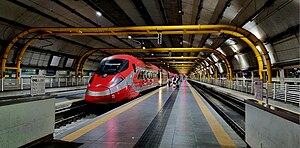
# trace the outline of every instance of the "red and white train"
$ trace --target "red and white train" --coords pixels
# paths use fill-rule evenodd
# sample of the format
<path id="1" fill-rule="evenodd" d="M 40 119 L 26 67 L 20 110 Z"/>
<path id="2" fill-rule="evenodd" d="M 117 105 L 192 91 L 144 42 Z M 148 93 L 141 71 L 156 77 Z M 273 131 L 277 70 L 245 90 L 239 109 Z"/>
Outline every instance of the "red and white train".
<path id="1" fill-rule="evenodd" d="M 85 97 L 85 101 L 92 103 L 113 103 L 120 102 L 125 100 L 129 100 L 138 96 L 141 92 L 154 87 L 163 85 L 167 83 L 170 74 L 165 69 L 161 69 L 154 65 L 145 63 L 142 61 L 132 56 L 128 55 L 113 55 L 102 60 L 99 67 L 91 79 L 88 85 Z"/>

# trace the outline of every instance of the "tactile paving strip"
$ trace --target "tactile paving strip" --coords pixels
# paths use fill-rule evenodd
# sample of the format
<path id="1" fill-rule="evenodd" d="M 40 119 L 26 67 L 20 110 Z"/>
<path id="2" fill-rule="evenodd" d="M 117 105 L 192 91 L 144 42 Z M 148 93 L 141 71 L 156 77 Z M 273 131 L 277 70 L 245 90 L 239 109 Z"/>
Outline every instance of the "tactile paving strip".
<path id="1" fill-rule="evenodd" d="M 158 147 L 159 147 L 161 141 L 168 121 L 173 107 L 178 93 L 178 89 L 176 89 L 176 91 L 175 89 L 162 108 L 155 117 L 150 124 L 141 137 L 135 145 L 134 148 L 147 147 L 151 148 Z"/>

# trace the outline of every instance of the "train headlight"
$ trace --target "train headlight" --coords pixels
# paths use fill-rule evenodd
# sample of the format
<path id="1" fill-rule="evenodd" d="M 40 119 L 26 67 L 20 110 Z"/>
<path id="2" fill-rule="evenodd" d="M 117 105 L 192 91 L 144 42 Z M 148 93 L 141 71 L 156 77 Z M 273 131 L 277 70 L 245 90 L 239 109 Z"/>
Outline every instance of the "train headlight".
<path id="1" fill-rule="evenodd" d="M 115 86 L 124 80 L 122 79 L 124 78 L 118 77 L 120 78 L 116 78 L 111 84 L 110 87 L 114 87 Z"/>

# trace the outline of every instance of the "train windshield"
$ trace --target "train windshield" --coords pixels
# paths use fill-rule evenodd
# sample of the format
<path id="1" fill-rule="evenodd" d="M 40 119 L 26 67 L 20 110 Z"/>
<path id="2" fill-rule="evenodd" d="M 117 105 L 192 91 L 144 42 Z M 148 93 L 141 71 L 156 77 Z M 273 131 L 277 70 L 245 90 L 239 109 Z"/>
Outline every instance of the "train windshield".
<path id="1" fill-rule="evenodd" d="M 116 74 L 125 70 L 128 68 L 128 64 L 129 62 L 128 60 L 118 59 L 107 59 L 109 60 L 105 60 L 101 61 L 100 66 L 97 70 L 96 73 L 99 75 L 108 74 L 106 75 L 111 75 Z"/>

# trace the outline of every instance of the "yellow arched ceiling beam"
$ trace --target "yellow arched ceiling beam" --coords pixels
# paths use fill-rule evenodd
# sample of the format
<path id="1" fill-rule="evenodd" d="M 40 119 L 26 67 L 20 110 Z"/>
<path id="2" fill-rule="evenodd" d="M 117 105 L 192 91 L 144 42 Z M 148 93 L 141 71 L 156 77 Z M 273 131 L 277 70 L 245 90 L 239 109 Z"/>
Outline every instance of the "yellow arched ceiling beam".
<path id="1" fill-rule="evenodd" d="M 115 49 L 101 48 L 95 48 L 95 49 L 107 52 L 114 53 L 134 52 L 149 53 L 153 52 L 154 53 L 160 53 L 177 52 L 213 52 L 216 50 L 209 48 L 148 48 L 144 49 L 138 48 L 131 49 L 133 48 L 119 48 Z"/>
<path id="2" fill-rule="evenodd" d="M 206 58 L 207 59 L 202 60 L 205 61 L 210 65 L 208 66 L 207 66 L 201 62 L 197 62 L 195 63 L 199 64 L 203 66 L 203 68 L 205 68 L 209 67 L 209 69 L 211 65 L 212 66 L 214 71 L 214 79 L 218 79 L 218 73 L 217 68 L 214 62 L 211 61 Z M 195 68 L 195 65 L 194 66 Z"/>
<path id="3" fill-rule="evenodd" d="M 195 65 L 191 64 L 169 64 L 169 66 L 191 66 L 195 67 Z M 156 65 L 160 65 L 162 64 L 158 64 Z"/>
<path id="4" fill-rule="evenodd" d="M 266 65 L 267 69 L 266 69 L 268 77 L 268 82 L 271 82 L 271 65 L 269 55 L 261 41 L 258 38 L 248 31 L 242 28 L 234 26 L 228 25 L 181 25 L 177 26 L 145 26 L 123 27 L 97 28 L 33 28 L 25 31 L 19 34 L 14 38 L 12 40 L 9 44 L 5 50 L 3 55 L 1 69 L 4 73 L 6 66 L 6 60 L 8 56 L 11 49 L 15 42 L 17 42 L 19 38 L 21 38 L 30 33 L 34 33 L 41 32 L 49 33 L 55 35 L 120 35 L 143 34 L 214 34 L 223 33 L 232 35 L 240 38 L 248 44 L 251 48 L 255 54 L 259 67 L 259 71 L 260 79 L 263 79 L 263 75 L 262 72 L 264 71 L 263 62 L 258 50 L 255 46 L 256 43 L 261 49 L 266 60 Z"/>
<path id="5" fill-rule="evenodd" d="M 195 67 L 173 67 L 176 69 L 193 69 Z"/>
<path id="6" fill-rule="evenodd" d="M 199 57 L 141 57 L 138 59 L 145 60 L 155 60 L 159 59 L 172 60 L 200 60 L 198 59 L 202 60 L 200 59 L 205 59 L 207 58 Z"/>
<path id="7" fill-rule="evenodd" d="M 218 74 L 217 72 L 217 68 L 215 64 L 213 64 L 215 63 L 209 60 L 205 60 L 210 66 L 205 66 L 207 67 L 211 68 L 209 67 L 212 66 L 213 66 L 214 72 L 214 79 L 216 79 L 217 81 L 218 77 L 217 73 Z M 208 69 L 207 68 L 207 70 L 208 70 Z M 209 72 L 209 74 L 210 74 L 210 73 Z"/>
<path id="8" fill-rule="evenodd" d="M 168 66 L 175 67 L 189 67 L 194 68 L 196 66 L 194 65 L 170 65 Z"/>
<path id="9" fill-rule="evenodd" d="M 156 48 L 138 49 L 123 48 L 117 49 L 111 49 L 97 48 L 95 49 L 100 50 L 105 52 L 116 53 L 133 52 L 138 52 L 151 53 L 155 53 L 160 52 L 158 53 L 175 52 L 209 52 L 213 53 L 223 61 L 224 61 L 225 66 L 226 68 L 227 76 L 228 80 L 232 80 L 232 78 L 233 76 L 230 62 L 228 60 L 225 55 L 224 55 L 220 52 L 217 50 L 216 50 L 209 48 Z"/>
<path id="10" fill-rule="evenodd" d="M 214 72 L 214 78 L 217 79 L 218 79 L 218 72 L 217 67 L 214 62 L 211 61 L 206 58 L 202 59 L 199 59 L 202 61 L 203 60 L 207 62 L 208 62 L 209 65 L 213 66 Z M 169 64 L 169 66 L 174 67 L 196 67 L 196 65 L 185 64 L 181 65 L 183 64 Z M 164 62 L 149 62 L 154 64 L 157 63 L 155 64 L 166 65 L 162 63 Z M 191 63 L 195 64 L 200 62 L 189 62 L 189 63 L 193 64 Z M 206 66 L 204 67 L 208 67 L 210 66 Z M 180 63 L 182 62 L 177 62 Z M 165 63 L 167 63 L 166 61 Z"/>
<path id="11" fill-rule="evenodd" d="M 16 67 L 6 67 L 6 69 L 16 70 L 16 79 L 19 79 L 20 77 L 21 66 L 21 62 L 25 52 L 27 49 L 35 40 L 36 39 L 42 38 L 47 36 L 50 34 L 40 34 L 36 35 L 27 41 L 19 53 L 18 58 L 17 56 Z M 4 72 L 3 75 L 5 75 Z M 6 70 L 1 70 L 4 71 Z"/>
<path id="12" fill-rule="evenodd" d="M 153 61 L 155 62 L 151 62 L 149 63 L 158 64 L 168 63 L 171 64 L 193 64 L 196 62 L 188 61 L 169 61 L 161 62 L 157 62 Z"/>
<path id="13" fill-rule="evenodd" d="M 19 79 L 20 77 L 21 66 L 21 62 L 25 52 L 30 45 L 36 40 L 34 39 L 42 38 L 47 36 L 50 34 L 39 34 L 35 36 L 27 41 L 21 50 L 18 56 L 16 64 L 16 79 Z"/>
<path id="14" fill-rule="evenodd" d="M 201 63 L 199 64 L 203 67 L 199 67 L 201 68 L 201 77 L 204 77 L 205 79 L 205 75 L 209 81 L 210 79 L 210 73 L 208 69 L 206 68 L 209 67 L 209 66 L 204 65 L 206 64 Z M 205 71 L 205 72 L 203 75 L 202 72 Z"/>
<path id="15" fill-rule="evenodd" d="M 81 74 L 83 77 L 84 67 L 84 66 L 87 61 L 89 56 L 93 55 L 97 52 L 93 52 L 87 56 L 82 62 L 81 60 Z"/>
<path id="16" fill-rule="evenodd" d="M 214 63 L 214 62 L 211 61 L 206 58 L 202 58 L 204 59 L 201 59 L 201 61 L 205 61 L 210 65 L 208 66 L 205 65 L 201 62 L 196 62 L 193 64 L 197 63 L 201 64 L 203 67 L 204 68 L 209 67 L 210 69 L 210 66 L 213 66 L 214 72 L 214 79 L 218 79 L 217 67 L 216 66 Z M 198 66 L 194 65 L 189 65 L 183 64 L 185 65 L 180 64 L 182 65 L 168 65 L 178 70 L 179 71 L 181 69 L 186 69 L 190 70 Z M 207 68 L 206 70 L 209 72 Z M 207 74 L 210 75 L 210 73 Z M 210 76 L 207 77 L 210 78 Z"/>
<path id="17" fill-rule="evenodd" d="M 87 59 L 91 54 L 97 51 L 98 50 L 93 49 L 91 50 L 89 50 L 84 53 L 79 59 L 76 65 L 75 70 L 75 74 L 77 78 L 79 75 L 80 68 L 84 69 L 83 68 L 83 64 L 84 63 L 85 63 L 86 60 L 84 60 L 85 61 L 83 62 L 83 60 L 84 59 Z M 82 76 L 83 75 L 82 70 L 80 74 Z"/>
<path id="18" fill-rule="evenodd" d="M 208 69 L 206 68 L 210 68 L 210 66 L 213 66 L 214 74 L 214 79 L 218 79 L 218 77 L 217 68 L 215 64 L 214 66 L 214 62 L 211 61 L 207 59 L 205 61 L 210 65 L 208 66 L 207 67 L 204 63 L 200 62 L 197 64 L 200 64 L 202 67 L 197 66 L 203 70 L 204 69 L 208 72 L 207 75 L 210 75 L 210 73 Z M 206 76 L 209 78 L 210 80 L 210 76 Z"/>

